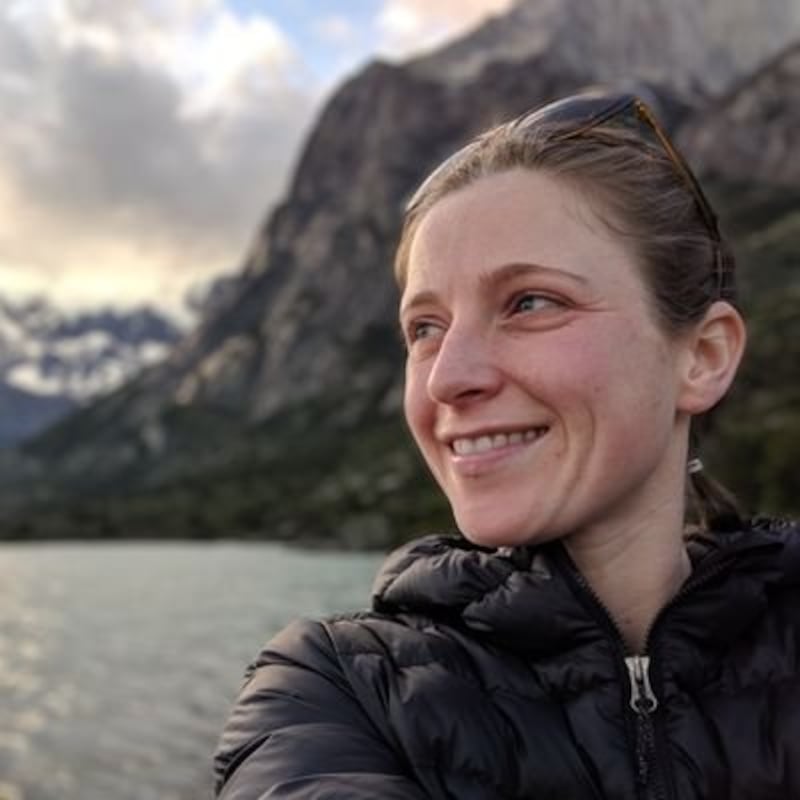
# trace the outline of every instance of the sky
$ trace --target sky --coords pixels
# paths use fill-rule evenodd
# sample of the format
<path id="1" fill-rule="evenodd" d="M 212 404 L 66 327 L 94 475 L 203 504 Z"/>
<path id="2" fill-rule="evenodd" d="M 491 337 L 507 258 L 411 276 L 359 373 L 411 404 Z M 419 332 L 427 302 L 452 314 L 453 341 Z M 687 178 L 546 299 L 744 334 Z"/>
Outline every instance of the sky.
<path id="1" fill-rule="evenodd" d="M 126 308 L 148 304 L 188 320 L 184 303 L 188 289 L 239 268 L 258 225 L 281 198 L 299 150 L 320 107 L 339 83 L 374 57 L 397 61 L 459 34 L 512 5 L 509 0 L 165 0 L 0 0 L 0 297 L 15 300 L 42 293 L 67 312 L 102 307 Z"/>

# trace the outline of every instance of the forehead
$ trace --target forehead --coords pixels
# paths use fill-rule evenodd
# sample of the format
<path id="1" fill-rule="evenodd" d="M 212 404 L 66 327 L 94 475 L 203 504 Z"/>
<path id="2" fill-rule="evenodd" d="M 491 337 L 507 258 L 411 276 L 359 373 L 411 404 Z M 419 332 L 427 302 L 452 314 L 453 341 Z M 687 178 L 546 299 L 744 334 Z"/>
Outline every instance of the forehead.
<path id="1" fill-rule="evenodd" d="M 633 255 L 623 241 L 613 235 L 594 206 L 570 183 L 547 174 L 523 169 L 514 170 L 485 177 L 439 200 L 421 220 L 410 246 L 405 293 L 458 281 L 463 282 L 509 263 L 528 262 L 565 269 L 598 282 L 639 281 Z"/>

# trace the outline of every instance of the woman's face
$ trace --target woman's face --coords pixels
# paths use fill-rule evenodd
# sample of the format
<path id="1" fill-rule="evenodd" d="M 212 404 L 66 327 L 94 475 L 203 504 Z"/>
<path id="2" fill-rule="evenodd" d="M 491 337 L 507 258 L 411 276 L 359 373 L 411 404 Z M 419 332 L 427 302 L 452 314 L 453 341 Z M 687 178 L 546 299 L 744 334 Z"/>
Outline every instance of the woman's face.
<path id="1" fill-rule="evenodd" d="M 519 169 L 484 178 L 442 199 L 425 215 L 412 241 L 400 315 L 408 350 L 404 406 L 408 424 L 428 465 L 450 501 L 460 530 L 475 542 L 493 547 L 537 541 L 643 520 L 664 502 L 681 502 L 689 416 L 680 405 L 679 370 L 682 346 L 659 329 L 631 251 L 607 230 L 573 188 L 545 174 Z"/>

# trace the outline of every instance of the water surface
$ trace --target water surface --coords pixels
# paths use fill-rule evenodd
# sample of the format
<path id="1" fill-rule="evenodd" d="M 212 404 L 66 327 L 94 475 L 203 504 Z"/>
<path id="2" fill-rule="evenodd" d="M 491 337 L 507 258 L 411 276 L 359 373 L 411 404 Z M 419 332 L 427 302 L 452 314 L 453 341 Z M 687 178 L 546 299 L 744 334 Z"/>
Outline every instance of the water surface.
<path id="1" fill-rule="evenodd" d="M 25 800 L 200 800 L 210 797 L 210 755 L 245 668 L 267 638 L 294 618 L 365 607 L 380 555 L 296 551 L 265 544 L 130 543 L 109 545 L 76 544 L 0 545 L 0 799 L 21 797 Z"/>

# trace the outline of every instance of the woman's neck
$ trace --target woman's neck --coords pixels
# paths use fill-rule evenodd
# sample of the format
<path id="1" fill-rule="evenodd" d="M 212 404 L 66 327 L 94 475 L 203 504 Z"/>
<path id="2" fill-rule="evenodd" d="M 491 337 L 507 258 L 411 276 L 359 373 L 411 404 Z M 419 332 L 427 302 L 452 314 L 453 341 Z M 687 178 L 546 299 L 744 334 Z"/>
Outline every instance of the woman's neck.
<path id="1" fill-rule="evenodd" d="M 636 524 L 618 525 L 611 531 L 593 531 L 567 538 L 565 543 L 574 562 L 615 622 L 629 650 L 637 654 L 644 651 L 649 630 L 658 613 L 676 594 L 691 572 L 691 564 L 682 537 L 684 510 L 665 507 L 653 511 L 646 519 Z"/>

